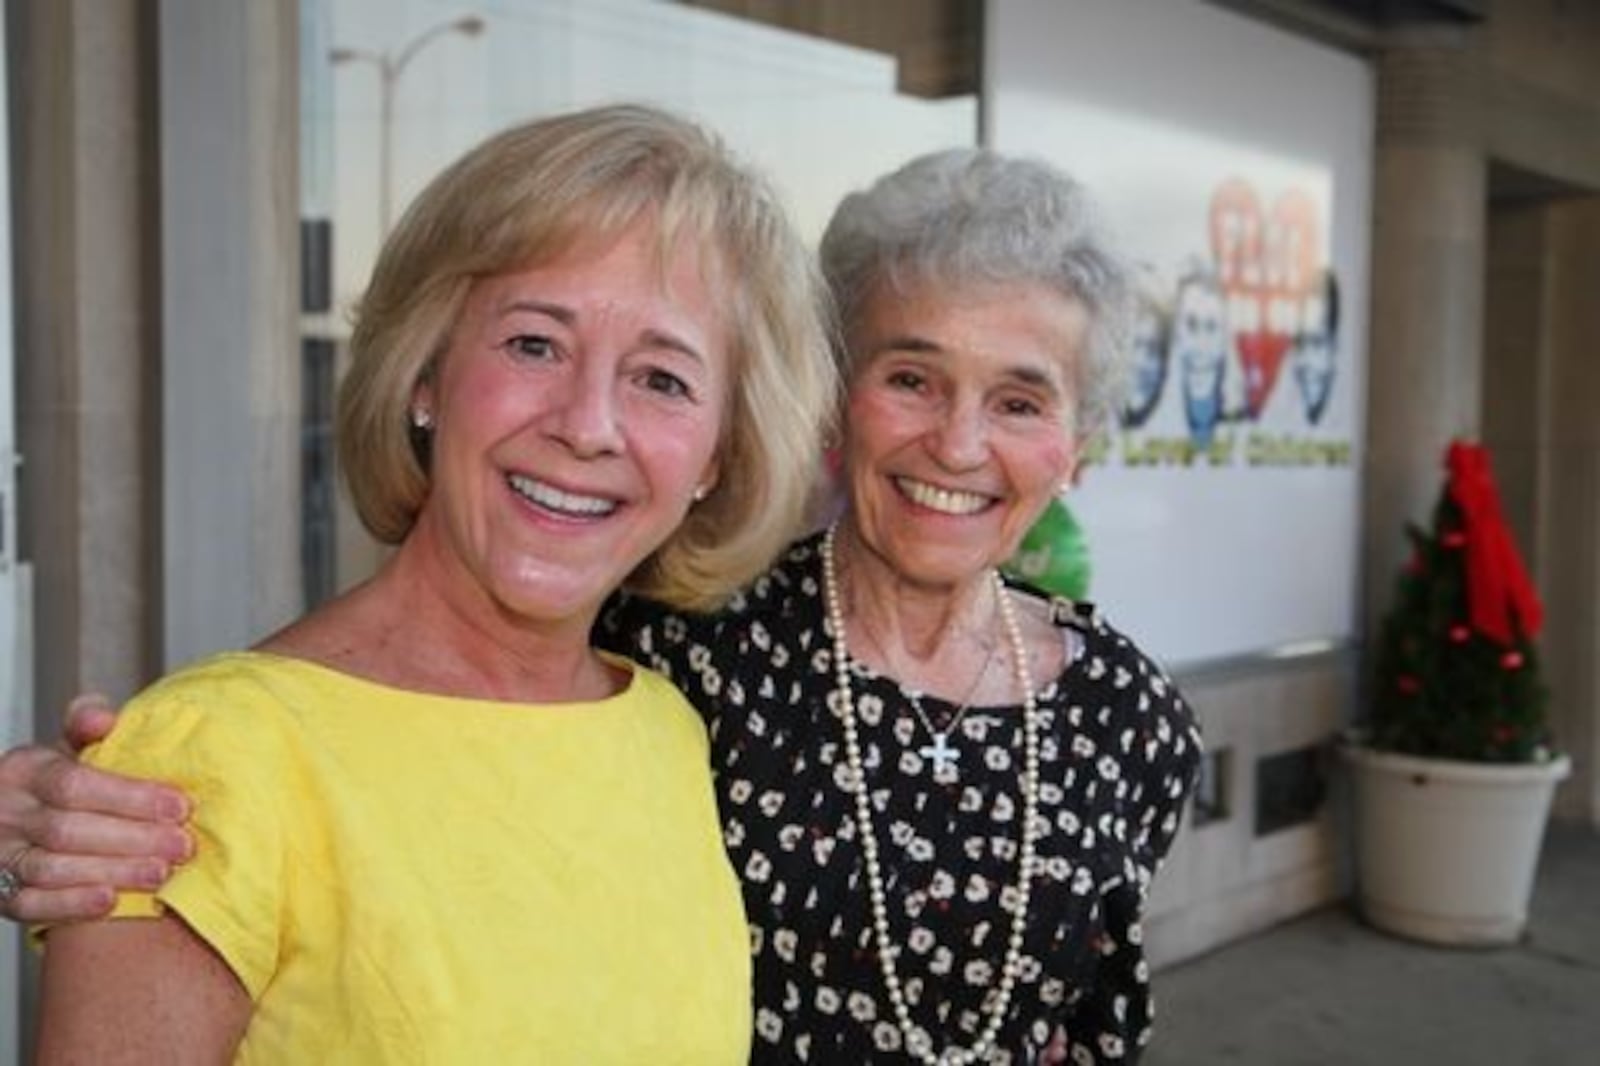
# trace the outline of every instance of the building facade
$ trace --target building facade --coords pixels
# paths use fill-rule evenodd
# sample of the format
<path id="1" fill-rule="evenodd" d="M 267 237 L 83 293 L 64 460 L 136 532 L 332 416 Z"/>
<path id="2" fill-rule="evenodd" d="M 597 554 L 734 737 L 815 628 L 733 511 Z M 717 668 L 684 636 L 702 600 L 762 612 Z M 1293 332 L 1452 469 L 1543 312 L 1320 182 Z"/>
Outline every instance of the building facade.
<path id="1" fill-rule="evenodd" d="M 308 600 L 356 579 L 380 557 L 332 497 L 317 433 L 339 338 L 315 280 L 326 271 L 306 204 L 318 147 L 302 57 L 338 46 L 309 0 L 7 0 L 4 31 L 9 105 L 14 410 L 2 412 L 19 456 L 13 492 L 1 479 L 0 572 L 12 677 L 0 677 L 11 738 L 54 735 L 67 698 L 90 687 L 124 698 L 168 667 L 218 647 L 243 644 L 295 616 Z M 1172 856 L 1154 902 L 1153 955 L 1171 963 L 1343 896 L 1350 884 L 1334 737 L 1361 713 L 1365 638 L 1373 632 L 1406 549 L 1401 529 L 1433 506 L 1445 443 L 1457 436 L 1479 437 L 1494 451 L 1507 512 L 1548 609 L 1544 645 L 1556 734 L 1576 769 L 1557 797 L 1557 816 L 1600 825 L 1600 421 L 1590 413 L 1600 401 L 1600 6 L 1552 0 L 1502 4 L 1476 0 L 1162 0 L 1143 17 L 1180 19 L 1197 6 L 1336 52 L 1371 76 L 1370 217 L 1352 221 L 1366 250 L 1364 363 L 1349 634 L 1321 646 L 1175 664 L 1214 751 L 1201 812 Z M 973 113 L 972 139 L 983 140 L 985 27 L 997 18 L 1048 23 L 1042 0 L 789 0 L 703 0 L 692 7 L 892 57 L 896 91 L 938 105 L 914 110 L 930 138 Z M 0 1010 L 0 1063 L 15 1041 Z M 4 959 L 3 991 L 20 965 Z"/>

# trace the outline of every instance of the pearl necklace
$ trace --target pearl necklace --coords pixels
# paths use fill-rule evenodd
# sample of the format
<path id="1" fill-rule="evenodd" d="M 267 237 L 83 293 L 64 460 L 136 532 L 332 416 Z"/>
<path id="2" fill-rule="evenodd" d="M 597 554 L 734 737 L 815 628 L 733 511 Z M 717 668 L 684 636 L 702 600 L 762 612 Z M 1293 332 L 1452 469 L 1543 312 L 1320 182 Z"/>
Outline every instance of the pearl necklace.
<path id="1" fill-rule="evenodd" d="M 1022 830 L 1016 889 L 1018 894 L 1001 974 L 985 1026 L 971 1048 L 952 1047 L 936 1053 L 930 1033 L 912 1022 L 895 961 L 897 950 L 890 942 L 886 895 L 858 736 L 842 604 L 835 564 L 835 525 L 829 528 L 822 541 L 821 556 L 828 623 L 832 631 L 836 713 L 841 717 L 849 777 L 867 876 L 874 933 L 885 987 L 908 1053 L 926 1066 L 968 1066 L 988 1058 L 1003 1022 L 1019 975 L 1035 859 L 1035 827 L 1039 788 L 1039 744 L 1036 695 L 1028 667 L 1027 652 L 1009 595 L 998 573 L 992 573 L 1003 626 L 1010 644 L 1017 682 L 1023 693 L 1024 769 L 1022 775 Z"/>

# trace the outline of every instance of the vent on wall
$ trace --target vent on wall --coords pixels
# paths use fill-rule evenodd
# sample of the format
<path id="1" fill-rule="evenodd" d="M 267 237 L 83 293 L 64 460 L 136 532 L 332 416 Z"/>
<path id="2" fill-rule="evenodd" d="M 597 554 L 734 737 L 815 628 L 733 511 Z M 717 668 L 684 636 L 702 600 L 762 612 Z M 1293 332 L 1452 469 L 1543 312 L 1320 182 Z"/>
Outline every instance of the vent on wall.
<path id="1" fill-rule="evenodd" d="M 1196 827 L 1225 820 L 1233 813 L 1230 800 L 1233 772 L 1233 748 L 1223 747 L 1206 751 L 1202 760 L 1198 780 L 1192 796 L 1192 813 L 1191 824 Z"/>
<path id="2" fill-rule="evenodd" d="M 1323 808 L 1328 791 L 1324 762 L 1324 747 L 1314 746 L 1277 753 L 1259 759 L 1256 764 L 1255 834 L 1264 836 L 1312 821 Z"/>

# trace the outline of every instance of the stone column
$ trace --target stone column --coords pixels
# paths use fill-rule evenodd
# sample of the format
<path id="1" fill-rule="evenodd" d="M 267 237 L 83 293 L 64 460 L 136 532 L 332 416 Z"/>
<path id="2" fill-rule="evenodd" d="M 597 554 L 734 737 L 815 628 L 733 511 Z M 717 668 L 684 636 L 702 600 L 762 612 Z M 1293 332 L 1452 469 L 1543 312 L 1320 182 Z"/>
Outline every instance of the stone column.
<path id="1" fill-rule="evenodd" d="M 91 686 L 124 697 L 148 679 L 157 662 L 159 491 L 155 468 L 159 370 L 154 173 L 154 51 L 148 36 L 147 6 L 135 0 L 65 0 L 54 4 L 6 4 L 12 73 L 13 150 L 20 473 L 19 547 L 35 574 L 34 674 L 39 733 L 52 738 L 59 730 L 58 711 L 70 695 Z"/>
<path id="2" fill-rule="evenodd" d="M 71 694 L 93 687 L 123 698 L 149 679 L 159 662 L 159 490 L 157 440 L 160 360 L 155 212 L 154 63 L 148 5 L 137 0 L 63 0 L 5 4 L 10 103 L 18 452 L 18 549 L 34 576 L 31 677 L 35 735 L 53 739 L 60 731 L 60 710 Z M 11 1001 L 0 1015 L 0 1058 L 8 1062 L 18 1049 L 12 1020 L 21 1022 L 21 1061 L 30 1061 L 37 986 L 37 955 L 0 952 L 0 992 Z"/>
<path id="3" fill-rule="evenodd" d="M 1375 173 L 1363 557 L 1367 632 L 1372 633 L 1392 594 L 1393 581 L 1409 550 L 1401 531 L 1406 520 L 1427 520 L 1441 484 L 1443 452 L 1452 436 L 1476 434 L 1480 424 L 1487 167 L 1482 147 L 1481 78 L 1476 75 L 1477 55 L 1463 37 L 1416 40 L 1401 37 L 1379 57 Z"/>
<path id="4" fill-rule="evenodd" d="M 298 4 L 293 0 L 161 0 L 158 26 L 163 57 L 160 78 L 163 359 L 163 660 L 170 667 L 215 650 L 246 645 L 300 613 L 299 522 L 298 155 Z"/>

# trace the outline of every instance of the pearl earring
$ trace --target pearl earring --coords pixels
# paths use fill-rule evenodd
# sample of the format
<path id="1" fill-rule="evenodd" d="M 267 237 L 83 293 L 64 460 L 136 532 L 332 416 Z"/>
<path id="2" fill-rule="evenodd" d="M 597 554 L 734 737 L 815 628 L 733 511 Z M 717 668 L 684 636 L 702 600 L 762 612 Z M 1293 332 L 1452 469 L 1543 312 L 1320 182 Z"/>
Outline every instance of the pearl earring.
<path id="1" fill-rule="evenodd" d="M 701 502 L 705 500 L 709 493 L 709 487 L 705 485 L 700 485 L 693 492 L 692 497 L 695 502 Z"/>
<path id="2" fill-rule="evenodd" d="M 410 419 L 413 426 L 420 430 L 427 431 L 433 428 L 433 419 L 430 411 L 424 407 L 418 406 L 412 408 L 410 412 Z"/>

